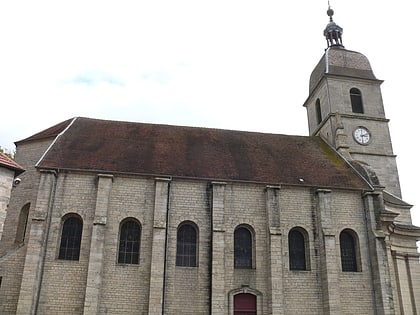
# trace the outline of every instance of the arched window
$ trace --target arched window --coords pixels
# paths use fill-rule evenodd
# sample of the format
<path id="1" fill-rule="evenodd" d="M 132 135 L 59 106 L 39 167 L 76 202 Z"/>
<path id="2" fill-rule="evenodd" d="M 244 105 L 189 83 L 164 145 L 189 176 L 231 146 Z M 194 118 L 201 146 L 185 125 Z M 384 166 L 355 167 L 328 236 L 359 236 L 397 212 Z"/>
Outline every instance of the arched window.
<path id="1" fill-rule="evenodd" d="M 306 231 L 300 228 L 293 228 L 289 233 L 288 237 L 289 249 L 289 266 L 290 270 L 308 270 L 309 263 L 307 261 L 308 257 L 307 250 L 308 252 L 307 239 L 307 235 Z"/>
<path id="2" fill-rule="evenodd" d="M 27 230 L 28 219 L 29 215 L 30 203 L 27 203 L 21 210 L 19 214 L 18 223 L 16 233 L 15 242 L 20 244 L 24 242 Z"/>
<path id="3" fill-rule="evenodd" d="M 360 90 L 356 88 L 351 88 L 350 91 L 350 96 L 352 108 L 352 111 L 355 113 L 359 113 L 363 114 L 364 112 L 362 99 L 362 95 Z"/>
<path id="4" fill-rule="evenodd" d="M 257 298 L 255 295 L 248 293 L 239 293 L 241 294 L 236 294 L 234 297 L 234 315 L 256 315 L 257 313 Z"/>
<path id="5" fill-rule="evenodd" d="M 320 124 L 322 120 L 322 116 L 320 100 L 319 97 L 316 101 L 315 106 L 316 112 L 317 124 Z"/>
<path id="6" fill-rule="evenodd" d="M 340 233 L 340 243 L 341 263 L 343 272 L 355 272 L 360 271 L 360 264 L 359 260 L 360 260 L 359 252 L 357 235 L 353 231 L 346 229 Z"/>
<path id="7" fill-rule="evenodd" d="M 61 239 L 58 259 L 69 260 L 79 260 L 80 251 L 81 243 L 82 230 L 83 226 L 82 219 L 77 215 L 71 215 L 64 219 L 62 227 Z"/>
<path id="8" fill-rule="evenodd" d="M 176 263 L 177 266 L 190 267 L 197 267 L 197 228 L 190 223 L 181 223 L 178 229 L 177 234 L 177 240 Z"/>
<path id="9" fill-rule="evenodd" d="M 251 269 L 252 267 L 253 250 L 252 233 L 248 228 L 244 227 L 238 227 L 234 233 L 234 268 L 240 268 Z"/>
<path id="10" fill-rule="evenodd" d="M 118 263 L 125 264 L 139 264 L 140 250 L 141 227 L 138 221 L 132 218 L 130 218 L 122 221 L 120 225 L 119 245 L 118 256 Z"/>

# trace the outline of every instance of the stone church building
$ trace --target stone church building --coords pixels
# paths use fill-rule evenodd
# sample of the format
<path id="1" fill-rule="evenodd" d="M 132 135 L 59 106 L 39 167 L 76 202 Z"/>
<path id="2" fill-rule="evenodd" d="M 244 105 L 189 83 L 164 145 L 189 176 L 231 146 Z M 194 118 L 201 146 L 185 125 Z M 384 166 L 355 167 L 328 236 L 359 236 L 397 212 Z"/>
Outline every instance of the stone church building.
<path id="1" fill-rule="evenodd" d="M 413 226 L 410 215 L 411 205 L 402 200 L 397 167 L 380 88 L 382 81 L 376 78 L 366 57 L 360 53 L 345 49 L 342 43 L 342 30 L 332 19 L 333 11 L 329 10 L 330 21 L 324 32 L 328 46 L 310 77 L 309 94 L 304 104 L 307 110 L 309 136 L 299 136 L 102 120 L 78 117 L 60 123 L 16 143 L 16 162 L 25 169 L 12 191 L 0 246 L 0 314 L 218 314 L 222 315 L 283 314 L 420 314 L 420 266 L 416 243 L 420 238 L 420 227 Z"/>

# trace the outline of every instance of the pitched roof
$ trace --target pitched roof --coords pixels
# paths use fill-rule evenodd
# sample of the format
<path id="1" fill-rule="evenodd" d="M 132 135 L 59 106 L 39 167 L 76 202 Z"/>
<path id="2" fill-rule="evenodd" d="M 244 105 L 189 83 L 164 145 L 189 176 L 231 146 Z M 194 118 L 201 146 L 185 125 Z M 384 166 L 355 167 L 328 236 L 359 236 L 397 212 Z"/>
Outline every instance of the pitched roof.
<path id="1" fill-rule="evenodd" d="M 4 154 L 0 152 L 0 167 L 2 167 L 15 171 L 15 177 L 25 171 L 24 170 L 20 165 L 10 158 Z"/>
<path id="2" fill-rule="evenodd" d="M 139 174 L 215 180 L 260 182 L 274 184 L 301 185 L 323 187 L 337 187 L 355 189 L 369 189 L 369 185 L 358 175 L 351 166 L 347 163 L 319 137 L 292 136 L 286 135 L 191 127 L 113 121 L 84 118 L 77 118 L 71 124 L 69 120 L 61 126 L 63 130 L 67 128 L 55 141 L 38 165 L 39 168 L 68 169 L 101 172 Z M 26 139 L 32 140 L 34 136 Z"/>

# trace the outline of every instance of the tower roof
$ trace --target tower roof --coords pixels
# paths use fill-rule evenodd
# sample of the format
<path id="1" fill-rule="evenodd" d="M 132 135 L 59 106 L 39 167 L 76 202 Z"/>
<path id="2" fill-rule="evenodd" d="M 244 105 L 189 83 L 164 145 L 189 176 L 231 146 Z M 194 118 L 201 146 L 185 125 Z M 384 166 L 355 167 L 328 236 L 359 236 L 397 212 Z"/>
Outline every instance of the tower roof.
<path id="1" fill-rule="evenodd" d="M 310 95 L 324 75 L 333 75 L 350 77 L 371 80 L 378 80 L 375 76 L 369 61 L 366 56 L 358 52 L 336 47 L 330 47 L 325 52 L 325 53 L 311 74 L 309 91 Z"/>

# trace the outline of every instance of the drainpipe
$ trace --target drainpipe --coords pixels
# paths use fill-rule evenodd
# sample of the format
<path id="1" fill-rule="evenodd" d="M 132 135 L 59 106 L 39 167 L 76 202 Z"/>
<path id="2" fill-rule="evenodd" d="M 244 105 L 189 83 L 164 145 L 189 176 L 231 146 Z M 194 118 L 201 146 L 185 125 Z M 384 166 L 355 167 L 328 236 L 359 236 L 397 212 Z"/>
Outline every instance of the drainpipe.
<path id="1" fill-rule="evenodd" d="M 170 195 L 171 181 L 168 182 L 167 192 L 166 213 L 166 218 L 165 237 L 165 241 L 164 266 L 163 282 L 162 303 L 162 315 L 166 314 L 165 313 L 166 291 L 166 286 L 167 268 L 168 262 L 167 264 L 168 256 L 168 243 L 169 235 L 168 237 L 169 231 L 169 221 L 170 199 Z"/>

